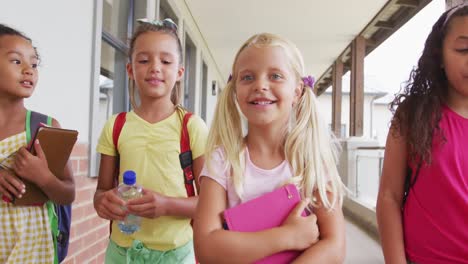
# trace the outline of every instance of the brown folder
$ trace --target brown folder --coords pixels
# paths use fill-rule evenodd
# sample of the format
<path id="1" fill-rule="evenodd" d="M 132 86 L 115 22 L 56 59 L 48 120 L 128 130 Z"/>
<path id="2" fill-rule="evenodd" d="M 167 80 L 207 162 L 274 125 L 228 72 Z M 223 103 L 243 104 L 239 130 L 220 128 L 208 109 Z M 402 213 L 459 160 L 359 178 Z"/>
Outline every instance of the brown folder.
<path id="1" fill-rule="evenodd" d="M 78 131 L 46 126 L 40 126 L 31 142 L 31 147 L 30 152 L 36 156 L 36 152 L 34 148 L 34 143 L 35 139 L 38 139 L 46 157 L 49 169 L 57 177 L 62 178 L 64 174 L 64 170 L 78 136 Z M 49 200 L 46 194 L 41 189 L 31 182 L 24 179 L 21 179 L 24 183 L 26 187 L 26 191 L 21 198 L 17 198 L 12 202 L 16 205 L 34 205 L 41 204 Z"/>

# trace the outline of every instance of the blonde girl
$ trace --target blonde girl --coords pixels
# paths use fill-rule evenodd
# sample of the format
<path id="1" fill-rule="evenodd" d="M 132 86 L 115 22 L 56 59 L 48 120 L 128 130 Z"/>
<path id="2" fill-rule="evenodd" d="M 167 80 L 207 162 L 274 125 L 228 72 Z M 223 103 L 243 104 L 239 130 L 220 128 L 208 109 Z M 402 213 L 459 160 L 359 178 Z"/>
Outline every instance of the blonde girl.
<path id="1" fill-rule="evenodd" d="M 320 119 L 310 77 L 303 79 L 304 69 L 302 56 L 294 44 L 276 35 L 265 33 L 252 36 L 239 50 L 234 61 L 231 79 L 222 93 L 216 107 L 213 123 L 209 133 L 207 149 L 207 164 L 201 173 L 201 192 L 195 220 L 195 246 L 197 256 L 202 263 L 251 263 L 278 252 L 289 250 L 304 250 L 295 263 L 343 263 L 345 248 L 344 222 L 341 207 L 344 189 L 337 171 L 337 148 L 332 142 L 328 131 Z M 276 189 L 288 182 L 295 183 L 299 189 L 303 200 L 280 227 L 257 232 L 245 233 L 224 230 L 221 215 L 224 210 Z M 307 205 L 313 213 L 306 217 L 299 216 Z"/>

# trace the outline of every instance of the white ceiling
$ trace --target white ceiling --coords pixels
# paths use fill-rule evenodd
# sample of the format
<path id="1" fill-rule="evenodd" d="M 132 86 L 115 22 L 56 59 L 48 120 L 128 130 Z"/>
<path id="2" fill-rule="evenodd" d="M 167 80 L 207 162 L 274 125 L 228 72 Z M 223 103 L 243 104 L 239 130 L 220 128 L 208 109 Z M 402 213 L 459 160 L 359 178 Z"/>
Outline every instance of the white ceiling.
<path id="1" fill-rule="evenodd" d="M 256 33 L 267 32 L 278 34 L 289 39 L 295 43 L 302 52 L 305 60 L 307 73 L 317 78 L 326 70 L 349 44 L 366 26 L 388 1 L 386 0 L 291 0 L 287 1 L 273 0 L 236 0 L 232 1 L 214 0 L 184 0 L 189 8 L 222 74 L 227 77 L 230 72 L 235 54 L 245 40 Z"/>

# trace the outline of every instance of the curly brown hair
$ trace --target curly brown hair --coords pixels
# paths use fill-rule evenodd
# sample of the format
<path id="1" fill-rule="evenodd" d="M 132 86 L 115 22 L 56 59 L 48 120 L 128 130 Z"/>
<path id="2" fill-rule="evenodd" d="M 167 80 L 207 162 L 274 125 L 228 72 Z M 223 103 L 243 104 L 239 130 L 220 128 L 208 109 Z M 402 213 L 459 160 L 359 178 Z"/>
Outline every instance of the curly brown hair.
<path id="1" fill-rule="evenodd" d="M 445 71 L 443 67 L 443 42 L 454 17 L 465 16 L 468 14 L 468 6 L 464 6 L 448 17 L 449 10 L 442 14 L 438 20 L 433 26 L 431 31 L 426 40 L 424 49 L 417 66 L 411 71 L 409 79 L 405 84 L 402 93 L 398 94 L 390 104 L 389 108 L 394 115 L 391 124 L 393 130 L 394 136 L 403 136 L 406 140 L 408 149 L 409 161 L 415 163 L 418 159 L 428 164 L 431 163 L 431 153 L 433 138 L 435 136 L 440 137 L 443 143 L 445 140 L 443 133 L 440 128 L 439 123 L 441 116 L 441 108 L 445 101 L 447 95 L 448 83 Z"/>

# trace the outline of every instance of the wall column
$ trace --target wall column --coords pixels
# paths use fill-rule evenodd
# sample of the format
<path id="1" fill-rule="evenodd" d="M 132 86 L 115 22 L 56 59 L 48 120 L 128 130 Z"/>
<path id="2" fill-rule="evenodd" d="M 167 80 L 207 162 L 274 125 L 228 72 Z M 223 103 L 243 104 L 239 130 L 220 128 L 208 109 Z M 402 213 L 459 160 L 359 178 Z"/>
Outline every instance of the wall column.
<path id="1" fill-rule="evenodd" d="M 351 65 L 350 98 L 350 136 L 363 136 L 363 120 L 364 98 L 364 59 L 365 55 L 366 41 L 364 37 L 358 35 L 353 41 L 351 45 Z"/>
<path id="2" fill-rule="evenodd" d="M 332 81 L 332 130 L 337 138 L 341 138 L 341 127 L 342 93 L 342 85 L 343 67 L 343 63 L 339 57 L 335 62 L 333 66 Z"/>

